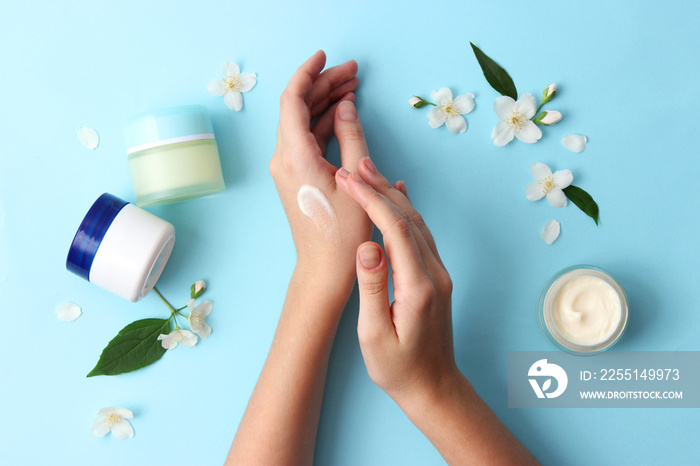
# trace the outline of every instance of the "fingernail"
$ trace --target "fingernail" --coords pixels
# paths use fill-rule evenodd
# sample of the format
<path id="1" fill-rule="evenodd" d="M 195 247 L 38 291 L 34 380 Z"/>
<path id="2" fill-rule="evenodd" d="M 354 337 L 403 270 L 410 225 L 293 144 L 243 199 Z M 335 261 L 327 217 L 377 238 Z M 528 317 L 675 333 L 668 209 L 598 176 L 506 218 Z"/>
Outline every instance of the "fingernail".
<path id="1" fill-rule="evenodd" d="M 347 179 L 350 174 L 350 172 L 344 168 L 341 167 L 338 171 L 339 176 L 343 178 Z"/>
<path id="2" fill-rule="evenodd" d="M 354 173 L 351 175 L 354 180 L 364 185 L 366 185 L 365 181 L 362 179 L 358 173 Z"/>
<path id="3" fill-rule="evenodd" d="M 401 192 L 405 195 L 407 194 L 405 183 L 403 180 L 399 180 L 398 182 L 397 180 L 395 187 Z"/>
<path id="4" fill-rule="evenodd" d="M 357 113 L 355 107 L 352 102 L 348 101 L 344 101 L 339 103 L 339 116 L 341 120 L 346 121 L 352 121 L 357 119 Z"/>
<path id="5" fill-rule="evenodd" d="M 363 267 L 367 269 L 373 269 L 380 265 L 381 260 L 381 256 L 379 250 L 376 246 L 372 245 L 367 245 L 362 247 L 359 251 L 359 255 L 360 261 Z"/>
<path id="6" fill-rule="evenodd" d="M 377 171 L 376 167 L 373 163 L 370 158 L 366 157 L 364 161 L 366 167 L 371 173 L 375 173 L 376 175 Z"/>

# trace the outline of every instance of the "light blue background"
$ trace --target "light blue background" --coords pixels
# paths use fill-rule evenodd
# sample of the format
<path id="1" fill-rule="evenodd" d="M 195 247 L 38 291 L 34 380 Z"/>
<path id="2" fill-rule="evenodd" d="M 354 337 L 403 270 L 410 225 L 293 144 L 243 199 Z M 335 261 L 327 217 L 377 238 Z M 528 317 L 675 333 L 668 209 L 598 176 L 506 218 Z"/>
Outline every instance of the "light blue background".
<path id="1" fill-rule="evenodd" d="M 251 2 L 197 1 L 45 2 L 1 2 L 0 11 L 0 278 L 2 336 L 0 340 L 0 462 L 4 464 L 222 464 L 268 350 L 295 259 L 290 234 L 267 167 L 275 142 L 279 94 L 298 65 L 320 47 L 327 52 L 330 65 L 356 58 L 361 82 L 356 98 L 374 160 L 390 179 L 404 179 L 414 203 L 427 219 L 455 285 L 453 303 L 457 363 L 505 424 L 544 464 L 689 464 L 697 462 L 699 410 L 519 410 L 507 408 L 507 351 L 552 349 L 538 330 L 533 310 L 540 287 L 558 269 L 583 262 L 609 269 L 626 288 L 630 301 L 630 325 L 617 350 L 698 350 L 700 326 L 698 251 L 700 195 L 698 58 L 697 2 L 617 1 L 558 2 L 488 1 L 399 2 L 355 1 Z M 67 249 L 84 212 L 105 191 L 133 201 L 122 136 L 122 121 L 138 112 L 178 104 L 205 104 L 212 112 L 228 189 L 223 194 L 150 210 L 174 224 L 179 238 L 158 287 L 176 304 L 186 302 L 190 283 L 203 278 L 210 285 L 205 298 L 213 300 L 212 336 L 192 349 L 179 348 L 148 369 L 115 377 L 85 378 L 106 343 L 125 325 L 138 318 L 168 316 L 155 295 L 133 305 L 65 271 Z M 357 298 L 354 294 L 342 320 L 332 356 L 316 451 L 317 464 L 442 464 L 441 456 L 366 374 L 356 338 Z M 515 141 L 504 148 L 494 147 L 489 136 L 496 119 L 491 106 L 497 95 L 487 84 L 469 47 L 470 39 L 508 69 L 520 91 L 539 96 L 543 87 L 556 80 L 560 92 L 547 108 L 560 110 L 565 118 L 531 146 Z M 598 227 L 572 204 L 562 209 L 524 199 L 530 164 L 537 161 L 574 172 L 574 182 L 592 194 L 602 209 Z M 467 116 L 469 131 L 458 136 L 428 127 L 424 110 L 412 110 L 405 102 L 415 93 L 426 97 L 441 85 L 476 94 L 476 109 Z M 244 96 L 244 111 L 233 113 L 204 89 L 229 59 L 258 74 L 258 85 Z M 134 439 L 93 438 L 89 430 L 96 410 L 108 405 L 133 409 Z M 53 311 L 63 301 L 77 301 L 85 312 L 74 324 L 59 323 Z M 81 147 L 75 132 L 81 124 L 95 127 L 102 138 L 94 153 Z M 587 151 L 575 155 L 562 148 L 561 137 L 572 132 L 589 136 Z M 539 238 L 541 227 L 552 218 L 562 222 L 562 236 L 550 247 Z"/>

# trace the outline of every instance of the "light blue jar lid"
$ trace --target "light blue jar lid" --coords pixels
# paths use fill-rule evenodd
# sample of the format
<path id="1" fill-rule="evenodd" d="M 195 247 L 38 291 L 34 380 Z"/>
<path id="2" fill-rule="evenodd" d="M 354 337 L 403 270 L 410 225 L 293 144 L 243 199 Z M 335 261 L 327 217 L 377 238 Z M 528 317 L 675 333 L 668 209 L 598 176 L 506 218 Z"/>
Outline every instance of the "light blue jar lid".
<path id="1" fill-rule="evenodd" d="M 206 107 L 199 105 L 188 105 L 168 108 L 136 115 L 127 121 L 124 131 L 127 150 L 128 154 L 154 147 L 170 144 L 200 139 L 214 139 L 213 127 Z"/>

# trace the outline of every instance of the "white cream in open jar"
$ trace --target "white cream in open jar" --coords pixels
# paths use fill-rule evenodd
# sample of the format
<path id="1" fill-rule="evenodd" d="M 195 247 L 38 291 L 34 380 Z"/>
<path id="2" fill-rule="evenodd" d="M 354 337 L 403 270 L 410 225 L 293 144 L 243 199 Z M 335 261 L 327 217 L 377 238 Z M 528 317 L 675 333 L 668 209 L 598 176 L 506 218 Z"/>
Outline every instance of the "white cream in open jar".
<path id="1" fill-rule="evenodd" d="M 626 295 L 618 282 L 607 272 L 597 267 L 582 265 L 568 268 L 553 276 L 541 291 L 538 306 L 538 321 L 543 334 L 556 346 L 566 351 L 579 354 L 593 354 L 608 349 L 620 338 L 626 326 L 628 312 Z"/>

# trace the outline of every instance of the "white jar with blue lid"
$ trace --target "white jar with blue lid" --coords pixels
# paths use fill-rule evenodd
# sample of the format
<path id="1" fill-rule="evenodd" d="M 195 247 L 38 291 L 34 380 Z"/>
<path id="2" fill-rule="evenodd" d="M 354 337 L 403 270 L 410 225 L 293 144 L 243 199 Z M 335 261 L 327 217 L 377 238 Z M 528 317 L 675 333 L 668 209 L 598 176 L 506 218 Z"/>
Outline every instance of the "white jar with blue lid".
<path id="1" fill-rule="evenodd" d="M 111 194 L 105 193 L 96 200 L 85 216 L 70 246 L 66 264 L 67 269 L 77 275 L 101 287 L 130 301 L 135 302 L 147 295 L 157 282 L 171 254 L 175 239 L 175 231 L 172 224 Z"/>
<path id="2" fill-rule="evenodd" d="M 152 206 L 182 201 L 223 191 L 225 187 L 218 149 L 211 121 L 207 109 L 198 105 L 189 105 L 164 109 L 135 116 L 128 121 L 125 127 L 125 136 L 128 158 L 137 206 Z"/>

